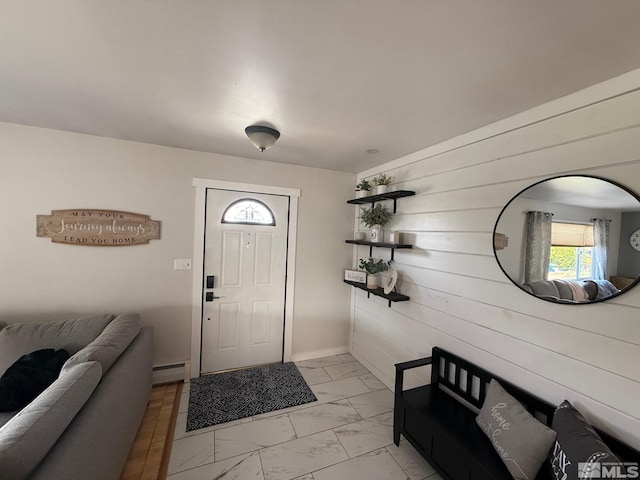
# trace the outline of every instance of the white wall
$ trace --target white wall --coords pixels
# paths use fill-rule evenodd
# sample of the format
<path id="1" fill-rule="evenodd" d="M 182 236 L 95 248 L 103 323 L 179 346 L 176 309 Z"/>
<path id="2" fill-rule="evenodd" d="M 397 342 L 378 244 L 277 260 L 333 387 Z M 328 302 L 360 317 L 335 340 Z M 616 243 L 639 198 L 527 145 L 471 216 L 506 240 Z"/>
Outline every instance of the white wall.
<path id="1" fill-rule="evenodd" d="M 8 321 L 58 320 L 74 315 L 102 312 L 140 312 L 144 323 L 154 326 L 154 365 L 178 363 L 190 358 L 192 272 L 173 270 L 173 258 L 193 258 L 195 191 L 191 181 L 195 177 L 301 189 L 299 209 L 296 278 L 292 354 L 301 356 L 310 352 L 347 347 L 350 289 L 341 282 L 344 267 L 350 262 L 351 253 L 344 241 L 352 231 L 352 214 L 344 202 L 352 196 L 355 176 L 350 174 L 185 150 L 29 127 L 0 123 L 0 203 L 2 210 L 2 227 L 0 238 L 0 319 Z M 115 247 L 86 247 L 51 243 L 49 239 L 36 237 L 36 215 L 67 208 L 96 208 L 130 211 L 150 215 L 152 219 L 162 221 L 162 238 L 141 246 Z"/>
<path id="2" fill-rule="evenodd" d="M 410 296 L 412 300 L 388 307 L 384 300 L 353 289 L 352 353 L 382 378 L 389 387 L 393 385 L 394 363 L 429 355 L 433 346 L 441 346 L 471 360 L 557 405 L 567 397 L 595 423 L 638 448 L 640 439 L 640 288 L 636 288 L 608 302 L 588 305 L 560 305 L 536 299 L 513 285 L 500 270 L 492 252 L 492 230 L 502 207 L 520 190 L 537 181 L 557 174 L 580 173 L 607 177 L 640 193 L 640 70 L 626 75 L 457 138 L 360 174 L 358 179 L 382 172 L 395 176 L 394 188 L 416 190 L 416 196 L 398 200 L 398 211 L 389 228 L 404 231 L 414 250 L 397 250 L 395 268 L 401 272 L 400 292 Z M 413 384 L 425 378 L 428 371 L 410 379 Z M 362 248 L 353 257 L 368 255 Z M 376 250 L 376 256 L 389 255 L 382 250 Z"/>
<path id="3" fill-rule="evenodd" d="M 620 234 L 619 253 L 617 269 L 618 275 L 625 276 L 632 276 L 634 272 L 640 271 L 640 257 L 635 249 L 631 247 L 630 237 L 634 232 L 640 228 L 640 212 L 626 212 L 622 214 L 622 225 Z"/>

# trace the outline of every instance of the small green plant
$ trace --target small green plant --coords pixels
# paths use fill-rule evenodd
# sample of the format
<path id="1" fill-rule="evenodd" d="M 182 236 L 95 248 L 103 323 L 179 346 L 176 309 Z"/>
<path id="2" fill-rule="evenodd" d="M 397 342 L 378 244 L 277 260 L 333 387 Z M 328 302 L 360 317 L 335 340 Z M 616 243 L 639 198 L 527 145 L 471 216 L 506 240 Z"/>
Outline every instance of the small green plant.
<path id="1" fill-rule="evenodd" d="M 372 181 L 374 185 L 379 186 L 385 185 L 388 186 L 392 183 L 393 179 L 393 177 L 391 176 L 387 176 L 387 175 L 383 173 L 373 178 Z"/>
<path id="2" fill-rule="evenodd" d="M 379 225 L 383 226 L 387 224 L 391 218 L 392 214 L 385 207 L 380 204 L 376 204 L 369 209 L 365 208 L 361 208 L 360 219 L 362 223 L 366 226 L 370 228 L 375 225 Z"/>
<path id="3" fill-rule="evenodd" d="M 368 180 L 364 179 L 363 178 L 356 186 L 356 191 L 370 191 L 372 185 L 371 184 Z"/>
<path id="4" fill-rule="evenodd" d="M 362 257 L 359 261 L 359 268 L 366 271 L 368 274 L 372 275 L 388 270 L 391 263 L 391 261 L 386 262 L 380 259 L 376 259 L 371 257 L 365 261 Z"/>

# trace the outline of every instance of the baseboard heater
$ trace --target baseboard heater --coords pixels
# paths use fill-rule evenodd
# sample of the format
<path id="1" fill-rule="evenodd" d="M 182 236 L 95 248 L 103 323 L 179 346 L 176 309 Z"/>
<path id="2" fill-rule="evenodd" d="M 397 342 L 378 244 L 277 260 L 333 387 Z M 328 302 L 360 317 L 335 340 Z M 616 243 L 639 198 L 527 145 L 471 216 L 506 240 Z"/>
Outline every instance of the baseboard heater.
<path id="1" fill-rule="evenodd" d="M 177 363 L 152 366 L 152 380 L 154 384 L 173 382 L 184 380 L 188 378 L 188 374 L 186 365 L 186 361 L 185 362 Z"/>
<path id="2" fill-rule="evenodd" d="M 156 371 L 166 370 L 170 369 L 179 368 L 183 368 L 185 367 L 185 363 L 183 361 L 182 363 L 178 363 L 162 365 L 153 366 L 152 370 L 155 372 Z"/>

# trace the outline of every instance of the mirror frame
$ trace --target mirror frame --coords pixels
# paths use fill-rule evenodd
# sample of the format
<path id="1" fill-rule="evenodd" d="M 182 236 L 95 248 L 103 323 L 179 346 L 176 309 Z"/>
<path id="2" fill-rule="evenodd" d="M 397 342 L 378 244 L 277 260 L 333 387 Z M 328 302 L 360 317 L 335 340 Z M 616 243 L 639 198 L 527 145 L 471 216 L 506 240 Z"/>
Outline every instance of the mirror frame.
<path id="1" fill-rule="evenodd" d="M 505 205 L 501 210 L 494 225 L 492 239 L 492 247 L 495 259 L 500 269 L 507 278 L 522 291 L 535 298 L 555 304 L 562 305 L 589 305 L 604 302 L 617 297 L 627 292 L 640 283 L 640 272 L 636 277 L 634 281 L 616 293 L 607 297 L 584 302 L 568 302 L 556 301 L 549 298 L 545 298 L 528 291 L 508 274 L 499 259 L 496 247 L 496 241 L 497 235 L 502 235 L 501 242 L 508 242 L 508 238 L 498 232 L 498 225 L 504 213 L 510 205 L 524 193 L 534 187 L 538 185 L 555 179 L 571 177 L 579 177 L 600 180 L 619 188 L 635 198 L 638 203 L 640 212 L 640 196 L 628 187 L 617 182 L 606 178 L 592 175 L 580 174 L 565 174 L 546 178 L 538 181 L 524 188 L 515 194 Z"/>

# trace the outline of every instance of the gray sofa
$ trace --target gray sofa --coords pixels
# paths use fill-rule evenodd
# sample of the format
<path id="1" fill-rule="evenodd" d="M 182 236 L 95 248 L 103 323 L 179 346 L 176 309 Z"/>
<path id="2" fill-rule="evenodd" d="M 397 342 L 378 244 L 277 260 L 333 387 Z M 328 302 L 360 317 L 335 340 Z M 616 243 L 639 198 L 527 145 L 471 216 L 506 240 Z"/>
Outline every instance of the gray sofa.
<path id="1" fill-rule="evenodd" d="M 0 413 L 0 480 L 30 479 L 35 480 L 114 480 L 119 479 L 150 397 L 152 365 L 152 331 L 150 327 L 141 327 L 139 315 L 100 315 L 50 323 L 23 323 L 6 325 L 0 321 L 0 376 L 21 356 L 43 348 L 66 349 L 71 356 L 63 366 L 58 379 L 28 405 L 18 412 Z"/>
<path id="2" fill-rule="evenodd" d="M 545 280 L 529 283 L 522 284 L 522 288 L 529 293 L 541 298 L 561 303 L 582 303 L 596 301 L 607 298 L 612 295 L 620 292 L 611 282 L 604 280 L 582 280 L 578 281 L 568 280 Z"/>

